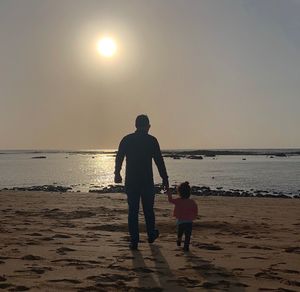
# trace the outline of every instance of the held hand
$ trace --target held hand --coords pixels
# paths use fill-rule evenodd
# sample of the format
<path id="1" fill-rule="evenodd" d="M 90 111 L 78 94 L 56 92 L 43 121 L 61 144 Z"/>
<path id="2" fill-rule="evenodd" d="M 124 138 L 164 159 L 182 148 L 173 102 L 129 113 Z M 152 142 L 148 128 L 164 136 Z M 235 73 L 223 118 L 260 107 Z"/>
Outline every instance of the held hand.
<path id="1" fill-rule="evenodd" d="M 120 174 L 115 174 L 114 182 L 117 183 L 122 183 L 122 178 Z"/>
<path id="2" fill-rule="evenodd" d="M 162 183 L 164 190 L 168 190 L 169 188 L 169 184 L 168 179 L 163 179 Z"/>

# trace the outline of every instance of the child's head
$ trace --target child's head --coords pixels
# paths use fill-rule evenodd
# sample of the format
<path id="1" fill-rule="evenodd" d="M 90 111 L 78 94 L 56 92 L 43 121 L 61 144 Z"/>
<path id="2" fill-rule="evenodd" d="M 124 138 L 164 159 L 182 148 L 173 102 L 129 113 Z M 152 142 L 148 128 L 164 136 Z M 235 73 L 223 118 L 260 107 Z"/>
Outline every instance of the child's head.
<path id="1" fill-rule="evenodd" d="M 177 188 L 179 196 L 184 199 L 186 199 L 190 197 L 191 189 L 189 184 L 190 183 L 186 181 L 186 182 L 181 183 Z"/>

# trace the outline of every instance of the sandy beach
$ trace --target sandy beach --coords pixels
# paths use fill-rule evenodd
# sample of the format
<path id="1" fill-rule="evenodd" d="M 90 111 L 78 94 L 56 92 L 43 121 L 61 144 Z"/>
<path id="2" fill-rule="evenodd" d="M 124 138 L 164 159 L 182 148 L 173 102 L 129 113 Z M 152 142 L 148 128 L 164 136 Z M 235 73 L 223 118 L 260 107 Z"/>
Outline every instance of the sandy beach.
<path id="1" fill-rule="evenodd" d="M 176 244 L 176 232 L 175 221 L 171 215 L 173 206 L 168 203 L 164 195 L 157 195 L 155 208 L 160 237 L 154 244 L 148 244 L 144 229 L 144 219 L 140 216 L 141 240 L 138 251 L 129 251 L 128 246 L 127 219 L 127 206 L 125 194 L 59 193 L 1 191 L 0 196 L 0 219 L 0 288 L 14 291 L 197 291 L 300 291 L 300 200 L 292 199 L 209 197 L 192 197 L 197 201 L 200 215 L 194 225 L 190 252 L 184 253 Z"/>

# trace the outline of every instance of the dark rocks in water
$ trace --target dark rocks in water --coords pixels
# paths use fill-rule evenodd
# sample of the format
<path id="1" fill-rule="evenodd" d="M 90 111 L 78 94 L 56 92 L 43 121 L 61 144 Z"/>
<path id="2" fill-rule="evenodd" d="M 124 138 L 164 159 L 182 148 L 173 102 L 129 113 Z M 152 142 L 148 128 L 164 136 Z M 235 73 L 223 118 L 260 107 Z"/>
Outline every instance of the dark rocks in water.
<path id="1" fill-rule="evenodd" d="M 246 197 L 269 198 L 277 198 L 292 199 L 290 198 L 300 199 L 300 194 L 290 195 L 283 194 L 282 192 L 275 192 L 270 193 L 267 191 L 250 189 L 250 191 L 239 189 L 234 189 L 224 190 L 223 187 L 218 187 L 215 189 L 211 189 L 210 187 L 202 186 L 191 186 L 191 194 L 197 196 L 213 196 L 236 197 Z M 66 192 L 76 192 L 76 190 L 72 191 L 72 187 L 68 187 L 56 185 L 41 185 L 43 186 L 20 187 L 4 188 L 0 191 L 28 191 L 51 192 L 58 192 L 62 193 Z M 125 186 L 121 185 L 110 185 L 106 186 L 91 186 L 90 193 L 106 194 L 111 193 L 125 193 Z M 156 194 L 160 194 L 164 193 L 164 189 L 161 184 L 156 184 L 154 187 Z M 170 186 L 170 190 L 172 194 L 177 194 L 177 186 L 175 185 Z M 78 189 L 77 192 L 81 192 Z"/>
<path id="2" fill-rule="evenodd" d="M 34 191 L 51 192 L 66 192 L 73 189 L 70 187 L 61 186 L 47 185 L 44 185 L 40 186 L 22 187 L 14 187 L 10 189 L 6 189 L 8 190 L 19 191 Z"/>
<path id="3" fill-rule="evenodd" d="M 204 158 L 202 156 L 194 155 L 189 155 L 191 156 L 187 156 L 186 158 L 191 159 L 196 159 L 201 160 Z"/>
<path id="4" fill-rule="evenodd" d="M 179 156 L 173 156 L 173 159 L 177 159 L 178 160 L 182 158 Z"/>
<path id="5" fill-rule="evenodd" d="M 164 156 L 164 157 L 169 158 L 177 159 L 181 159 L 181 156 L 180 155 L 172 154 L 167 154 L 165 155 Z"/>
<path id="6" fill-rule="evenodd" d="M 288 156 L 284 153 L 277 153 L 275 154 L 274 155 L 274 156 L 279 157 L 286 157 Z"/>
<path id="7" fill-rule="evenodd" d="M 45 159 L 48 157 L 44 156 L 33 156 L 32 159 Z"/>
<path id="8" fill-rule="evenodd" d="M 125 188 L 124 186 L 116 185 L 107 185 L 109 186 L 98 189 L 92 189 L 88 191 L 91 193 L 99 193 L 103 194 L 108 193 L 123 193 L 125 192 Z"/>

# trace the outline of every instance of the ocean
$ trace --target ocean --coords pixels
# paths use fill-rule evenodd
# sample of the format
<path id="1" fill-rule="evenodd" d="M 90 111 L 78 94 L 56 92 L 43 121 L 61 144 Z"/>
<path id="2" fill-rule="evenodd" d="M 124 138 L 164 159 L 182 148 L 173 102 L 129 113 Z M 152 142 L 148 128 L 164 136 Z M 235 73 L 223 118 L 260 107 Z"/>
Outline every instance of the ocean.
<path id="1" fill-rule="evenodd" d="M 202 160 L 185 158 L 175 159 L 168 157 L 164 158 L 171 184 L 177 184 L 184 181 L 189 181 L 191 185 L 200 186 L 206 186 L 214 189 L 231 190 L 235 189 L 244 190 L 258 190 L 268 192 L 272 194 L 300 195 L 300 155 L 294 155 L 290 151 L 279 149 L 281 150 L 268 150 L 274 153 L 283 152 L 288 153 L 287 157 L 281 157 L 266 155 L 248 155 L 250 151 L 257 152 L 257 150 L 247 150 L 247 155 L 218 155 L 211 157 L 203 156 Z M 15 151 L 0 151 L 0 188 L 25 187 L 45 185 L 59 185 L 71 187 L 73 191 L 88 191 L 95 188 L 114 184 L 114 165 L 115 157 L 113 151 L 102 150 L 96 151 L 27 151 L 17 150 Z M 155 183 L 161 183 L 156 167 L 153 163 Z M 42 159 L 32 159 L 37 156 L 46 156 Z M 122 173 L 124 178 L 124 162 Z"/>

